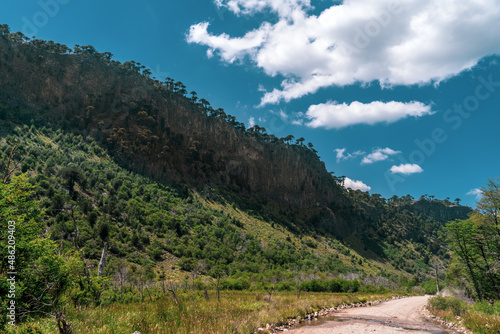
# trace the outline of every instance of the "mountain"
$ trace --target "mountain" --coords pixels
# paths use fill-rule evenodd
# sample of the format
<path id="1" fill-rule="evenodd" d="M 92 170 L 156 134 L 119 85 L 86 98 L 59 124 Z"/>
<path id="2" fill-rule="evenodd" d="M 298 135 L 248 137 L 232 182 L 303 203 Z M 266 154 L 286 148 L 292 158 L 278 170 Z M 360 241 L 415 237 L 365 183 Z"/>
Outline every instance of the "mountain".
<path id="1" fill-rule="evenodd" d="M 80 224 L 81 237 L 74 243 L 88 244 L 86 255 L 97 261 L 102 243 L 111 239 L 111 251 L 116 257 L 145 266 L 171 260 L 185 270 L 199 269 L 209 275 L 222 255 L 228 269 L 252 272 L 277 268 L 299 271 L 315 269 L 319 272 L 350 271 L 379 274 L 401 270 L 414 275 L 428 270 L 430 259 L 445 254 L 436 233 L 445 221 L 466 217 L 472 209 L 441 201 L 402 199 L 386 200 L 377 195 L 347 190 L 328 172 L 312 147 L 303 145 L 303 137 L 294 142 L 293 137 L 278 138 L 258 126 L 248 129 L 221 109 L 213 109 L 206 100 L 188 96 L 184 85 L 169 78 L 163 83 L 150 77 L 150 71 L 134 61 L 122 63 L 112 60 L 112 54 L 97 52 L 92 46 L 77 46 L 72 50 L 62 44 L 37 40 L 29 41 L 19 33 L 11 33 L 3 26 L 0 36 L 0 121 L 4 161 L 18 141 L 17 159 L 37 187 L 37 198 L 48 211 L 48 225 L 56 239 L 64 240 L 69 248 Z M 78 224 L 68 206 L 78 211 Z M 213 245 L 208 252 L 205 243 Z"/>

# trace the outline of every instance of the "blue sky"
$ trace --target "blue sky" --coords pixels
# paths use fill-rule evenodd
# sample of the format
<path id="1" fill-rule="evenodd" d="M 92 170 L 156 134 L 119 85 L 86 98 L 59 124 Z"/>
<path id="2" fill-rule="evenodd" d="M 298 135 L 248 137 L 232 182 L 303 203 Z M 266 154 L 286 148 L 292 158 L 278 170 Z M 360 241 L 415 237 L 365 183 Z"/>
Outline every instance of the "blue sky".
<path id="1" fill-rule="evenodd" d="M 101 52 L 108 51 L 119 61 L 135 60 L 145 65 L 161 80 L 168 76 L 180 81 L 206 99 L 216 108 L 221 107 L 247 125 L 258 124 L 280 138 L 291 134 L 313 143 L 328 170 L 347 177 L 347 185 L 389 197 L 410 194 L 415 197 L 425 194 L 434 195 L 438 198 L 461 198 L 463 203 L 474 206 L 476 198 L 472 191 L 482 186 L 489 178 L 498 177 L 500 161 L 498 127 L 500 123 L 500 4 L 492 0 L 459 0 L 451 2 L 432 0 L 373 1 L 369 0 L 334 1 L 320 0 L 244 0 L 128 1 L 25 0 L 1 3 L 0 22 L 9 24 L 12 31 L 21 31 L 30 36 L 67 44 L 92 45 Z"/>

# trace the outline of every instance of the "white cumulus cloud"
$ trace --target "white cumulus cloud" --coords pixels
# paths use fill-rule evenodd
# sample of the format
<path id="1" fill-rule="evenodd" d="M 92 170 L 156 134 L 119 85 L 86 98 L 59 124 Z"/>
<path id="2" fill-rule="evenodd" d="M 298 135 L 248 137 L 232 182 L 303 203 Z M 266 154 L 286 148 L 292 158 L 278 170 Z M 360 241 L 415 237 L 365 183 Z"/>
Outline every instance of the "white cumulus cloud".
<path id="1" fill-rule="evenodd" d="M 371 125 L 382 122 L 391 123 L 410 116 L 417 117 L 432 114 L 431 107 L 420 102 L 408 102 L 406 103 L 393 101 L 384 103 L 380 101 L 375 101 L 367 104 L 356 101 L 349 104 L 330 101 L 322 104 L 311 105 L 306 113 L 306 117 L 311 120 L 307 125 L 314 128 L 321 127 L 330 128 L 340 128 L 357 124 L 367 124 Z"/>
<path id="2" fill-rule="evenodd" d="M 312 14 L 310 0 L 215 0 L 217 5 L 226 7 L 236 15 L 252 15 L 259 12 L 275 14 L 277 19 L 272 22 L 262 22 L 258 28 L 248 31 L 241 36 L 231 36 L 227 33 L 213 34 L 208 31 L 209 22 L 202 22 L 191 26 L 187 38 L 188 42 L 207 46 L 210 51 L 207 55 L 218 55 L 225 62 L 242 61 L 246 59 L 269 75 L 283 77 L 282 85 L 265 93 L 261 100 L 261 105 L 289 101 L 314 92 L 323 87 L 378 82 L 381 86 L 427 84 L 434 84 L 474 67 L 482 57 L 500 53 L 500 4 L 495 0 L 408 0 L 397 2 L 390 0 L 347 0 L 339 4 L 334 3 L 319 13 Z"/>
<path id="3" fill-rule="evenodd" d="M 401 153 L 400 151 L 396 151 L 390 148 L 386 147 L 387 148 L 382 148 L 376 149 L 371 153 L 364 157 L 361 163 L 362 164 L 371 164 L 375 162 L 382 161 L 388 159 L 390 155 L 393 155 Z"/>
<path id="4" fill-rule="evenodd" d="M 481 189 L 480 188 L 477 188 L 473 189 L 466 193 L 468 194 L 466 195 L 475 196 L 477 200 L 479 200 L 481 199 L 483 194 Z"/>
<path id="5" fill-rule="evenodd" d="M 365 184 L 361 181 L 357 180 L 353 180 L 349 178 L 346 177 L 344 181 L 344 186 L 345 188 L 349 188 L 354 190 L 369 191 L 371 190 L 371 187 Z"/>
<path id="6" fill-rule="evenodd" d="M 251 127 L 255 126 L 256 122 L 255 124 L 255 119 L 254 117 L 250 117 L 248 121 L 248 128 L 253 128 Z"/>
<path id="7" fill-rule="evenodd" d="M 419 165 L 415 164 L 402 164 L 398 166 L 395 165 L 391 167 L 390 171 L 394 174 L 401 174 L 408 175 L 418 173 L 420 173 L 424 171 Z"/>
<path id="8" fill-rule="evenodd" d="M 305 8 L 310 8 L 310 0 L 225 0 L 215 0 L 216 5 L 219 7 L 225 7 L 237 15 L 251 15 L 266 10 L 266 9 L 276 13 L 281 17 L 288 17 L 292 15 L 294 11 L 301 11 Z"/>
<path id="9" fill-rule="evenodd" d="M 358 156 L 365 154 L 365 152 L 361 151 L 356 151 L 352 153 L 346 153 L 346 148 L 338 148 L 333 150 L 336 152 L 336 158 L 337 162 L 339 162 L 343 160 L 348 160 L 356 158 Z"/>

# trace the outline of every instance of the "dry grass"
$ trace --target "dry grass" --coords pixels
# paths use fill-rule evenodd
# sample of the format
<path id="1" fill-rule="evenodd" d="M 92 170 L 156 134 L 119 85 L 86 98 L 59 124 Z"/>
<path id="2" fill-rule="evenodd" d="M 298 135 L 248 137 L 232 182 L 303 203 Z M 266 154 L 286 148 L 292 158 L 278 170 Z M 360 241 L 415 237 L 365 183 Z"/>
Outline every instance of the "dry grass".
<path id="1" fill-rule="evenodd" d="M 489 305 L 485 302 L 474 305 L 467 305 L 466 303 L 455 297 L 433 297 L 429 303 L 429 310 L 434 315 L 449 322 L 459 323 L 462 326 L 475 333 L 484 334 L 496 334 L 500 333 L 500 302 L 495 303 L 495 305 Z"/>
<path id="2" fill-rule="evenodd" d="M 303 294 L 299 300 L 294 293 L 275 293 L 270 302 L 265 293 L 244 291 L 240 292 L 222 292 L 220 301 L 217 301 L 213 291 L 210 295 L 211 301 L 206 301 L 201 292 L 189 292 L 181 293 L 177 305 L 171 297 L 162 297 L 154 301 L 127 303 L 115 303 L 107 306 L 93 307 L 79 310 L 75 309 L 68 309 L 68 319 L 72 325 L 75 334 L 128 334 L 138 331 L 144 334 L 150 334 L 217 333 L 252 333 L 258 328 L 267 324 L 276 325 L 285 323 L 287 319 L 294 318 L 325 308 L 347 303 L 386 298 L 390 295 L 358 295 L 315 293 Z M 31 324 L 41 328 L 41 333 L 58 333 L 53 325 L 42 325 L 46 320 Z M 19 330 L 11 333 L 23 333 Z"/>

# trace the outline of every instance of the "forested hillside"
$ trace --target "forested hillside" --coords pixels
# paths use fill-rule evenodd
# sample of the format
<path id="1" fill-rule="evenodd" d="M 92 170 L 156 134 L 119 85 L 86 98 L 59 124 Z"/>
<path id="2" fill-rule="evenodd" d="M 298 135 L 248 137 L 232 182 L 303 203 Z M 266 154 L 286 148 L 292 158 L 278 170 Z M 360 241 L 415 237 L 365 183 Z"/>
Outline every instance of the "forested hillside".
<path id="1" fill-rule="evenodd" d="M 409 196 L 384 199 L 380 195 L 344 189 L 341 178 L 328 173 L 312 145 L 304 145 L 304 138 L 278 138 L 258 126 L 248 129 L 221 109 L 213 109 L 205 99 L 198 99 L 193 91 L 189 98 L 183 84 L 168 78 L 164 83 L 150 78 L 150 71 L 135 62 L 118 63 L 109 53 L 100 53 L 90 46 L 77 46 L 72 50 L 61 44 L 26 38 L 3 25 L 0 34 L 0 160 L 2 164 L 5 219 L 12 219 L 8 210 L 10 198 L 22 192 L 37 210 L 38 227 L 30 230 L 30 242 L 41 236 L 61 254 L 70 254 L 79 260 L 72 274 L 79 283 L 67 296 L 73 305 L 86 305 L 144 297 L 142 290 L 159 282 L 176 281 L 195 286 L 216 280 L 226 289 L 261 289 L 271 286 L 281 290 L 355 291 L 366 285 L 380 292 L 387 288 L 410 288 L 433 278 L 433 266 L 440 266 L 449 259 L 437 233 L 447 220 L 466 219 L 471 209 L 449 201 L 426 197 L 416 200 Z M 107 249 L 107 259 L 100 265 L 104 272 L 94 280 L 103 249 Z M 20 296 L 27 313 L 31 307 L 29 295 Z M 0 279 L 8 272 L 3 261 Z"/>

